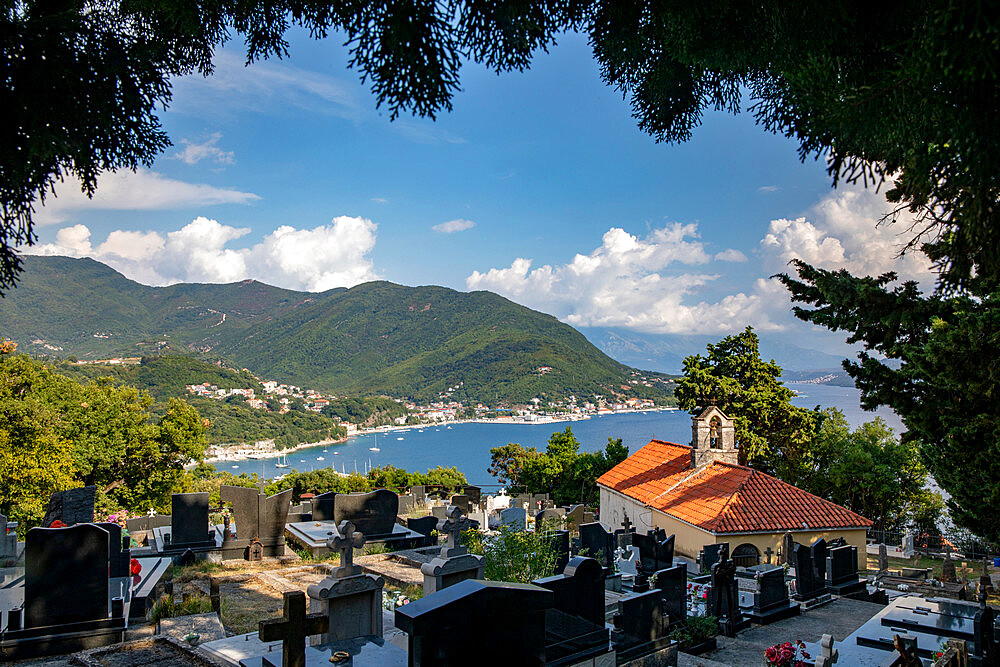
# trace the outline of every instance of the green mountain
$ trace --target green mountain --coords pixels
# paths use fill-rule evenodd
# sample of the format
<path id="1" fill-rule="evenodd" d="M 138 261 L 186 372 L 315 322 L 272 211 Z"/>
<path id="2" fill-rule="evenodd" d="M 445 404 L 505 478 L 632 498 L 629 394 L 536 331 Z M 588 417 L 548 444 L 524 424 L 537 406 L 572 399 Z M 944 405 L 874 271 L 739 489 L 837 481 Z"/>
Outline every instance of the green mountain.
<path id="1" fill-rule="evenodd" d="M 525 402 L 535 397 L 606 396 L 666 398 L 671 392 L 662 375 L 636 372 L 605 355 L 574 329 L 553 317 L 516 304 L 491 292 L 466 293 L 435 286 L 406 287 L 386 282 L 373 282 L 316 294 L 286 290 L 251 281 L 223 285 L 183 284 L 152 288 L 134 282 L 95 260 L 28 256 L 21 284 L 0 302 L 0 334 L 15 340 L 29 353 L 85 359 L 176 352 L 220 359 L 265 378 L 345 394 L 382 393 L 425 400 L 447 395 L 457 400 Z"/>

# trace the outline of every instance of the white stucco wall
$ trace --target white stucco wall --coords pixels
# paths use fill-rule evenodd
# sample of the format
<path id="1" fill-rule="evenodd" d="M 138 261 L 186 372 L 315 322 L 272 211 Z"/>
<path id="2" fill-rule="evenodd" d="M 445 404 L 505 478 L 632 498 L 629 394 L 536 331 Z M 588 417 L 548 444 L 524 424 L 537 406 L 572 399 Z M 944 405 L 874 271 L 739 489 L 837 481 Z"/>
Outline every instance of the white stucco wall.
<path id="1" fill-rule="evenodd" d="M 599 511 L 600 521 L 613 530 L 621 528 L 625 513 L 638 532 L 643 533 L 654 528 L 651 509 L 632 499 L 622 494 L 603 486 L 599 486 L 600 494 L 600 504 Z"/>

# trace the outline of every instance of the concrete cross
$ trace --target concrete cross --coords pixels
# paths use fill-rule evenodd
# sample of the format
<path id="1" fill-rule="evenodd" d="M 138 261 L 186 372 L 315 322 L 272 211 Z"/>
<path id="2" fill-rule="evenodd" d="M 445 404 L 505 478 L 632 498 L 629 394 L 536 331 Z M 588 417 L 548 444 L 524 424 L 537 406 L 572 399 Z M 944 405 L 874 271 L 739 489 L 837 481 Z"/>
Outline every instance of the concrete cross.
<path id="1" fill-rule="evenodd" d="M 769 545 L 765 550 L 764 552 L 766 557 L 766 562 L 767 564 L 771 564 L 772 560 L 771 556 L 775 553 Z"/>
<path id="2" fill-rule="evenodd" d="M 622 524 L 626 533 L 630 533 L 633 525 L 629 519 L 627 513 L 624 513 L 624 519 Z"/>
<path id="3" fill-rule="evenodd" d="M 334 572 L 334 577 L 348 577 L 359 573 L 360 569 L 353 566 L 353 550 L 364 546 L 366 541 L 363 534 L 355 531 L 355 525 L 348 520 L 342 520 L 337 528 L 337 533 L 327 540 L 327 547 L 340 552 L 340 566 Z"/>
<path id="4" fill-rule="evenodd" d="M 445 558 L 466 554 L 469 550 L 460 544 L 460 536 L 462 532 L 476 526 L 476 523 L 464 516 L 463 508 L 456 506 L 449 506 L 446 511 L 446 518 L 439 521 L 437 527 L 439 534 L 447 534 L 446 545 L 440 550 L 440 555 Z"/>
<path id="5" fill-rule="evenodd" d="M 301 591 L 284 592 L 283 618 L 259 621 L 258 637 L 263 642 L 282 641 L 282 667 L 305 667 L 306 663 L 305 652 L 306 638 L 312 635 L 326 633 L 329 627 L 329 618 L 325 613 L 306 614 L 305 592 Z"/>

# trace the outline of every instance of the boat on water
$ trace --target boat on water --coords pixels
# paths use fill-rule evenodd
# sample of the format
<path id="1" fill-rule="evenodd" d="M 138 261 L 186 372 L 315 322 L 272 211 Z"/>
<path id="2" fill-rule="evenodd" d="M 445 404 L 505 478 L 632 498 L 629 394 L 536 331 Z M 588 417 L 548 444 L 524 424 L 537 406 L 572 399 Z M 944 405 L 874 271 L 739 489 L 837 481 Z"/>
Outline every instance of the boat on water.
<path id="1" fill-rule="evenodd" d="M 320 461 L 324 461 L 325 459 L 324 457 L 320 456 L 315 460 Z"/>
<path id="2" fill-rule="evenodd" d="M 339 455 L 339 452 L 338 451 L 334 451 L 333 454 L 335 455 Z"/>
<path id="3" fill-rule="evenodd" d="M 284 456 L 283 455 L 275 465 L 276 468 L 288 468 L 289 466 L 287 463 L 286 457 Z"/>
<path id="4" fill-rule="evenodd" d="M 398 440 L 400 441 L 405 439 L 402 437 L 397 437 L 397 441 Z"/>
<path id="5" fill-rule="evenodd" d="M 450 425 L 446 427 L 448 430 L 452 429 L 452 425 L 451 427 Z"/>
<path id="6" fill-rule="evenodd" d="M 328 449 L 324 449 L 322 450 L 324 453 L 328 452 Z"/>
<path id="7" fill-rule="evenodd" d="M 370 447 L 369 450 L 374 452 L 378 452 L 381 450 L 377 447 L 373 446 L 374 447 Z"/>
<path id="8" fill-rule="evenodd" d="M 236 469 L 240 466 L 236 465 L 233 465 L 232 468 L 234 469 Z"/>

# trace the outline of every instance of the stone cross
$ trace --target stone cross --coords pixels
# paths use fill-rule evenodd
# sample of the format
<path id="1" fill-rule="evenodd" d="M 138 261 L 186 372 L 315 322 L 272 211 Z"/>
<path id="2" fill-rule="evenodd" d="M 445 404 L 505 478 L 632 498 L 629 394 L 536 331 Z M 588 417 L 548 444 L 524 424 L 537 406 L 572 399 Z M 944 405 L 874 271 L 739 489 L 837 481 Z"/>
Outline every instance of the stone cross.
<path id="1" fill-rule="evenodd" d="M 830 667 L 838 661 L 839 657 L 839 653 L 837 649 L 833 648 L 834 640 L 833 636 L 828 634 L 824 634 L 821 639 L 820 643 L 821 651 L 821 655 L 817 656 L 815 662 L 815 667 Z"/>
<path id="2" fill-rule="evenodd" d="M 625 533 L 630 532 L 633 524 L 630 521 L 627 513 L 624 513 L 624 519 L 622 525 L 624 528 Z"/>
<path id="3" fill-rule="evenodd" d="M 439 534 L 447 534 L 447 542 L 440 552 L 441 557 L 447 558 L 467 554 L 469 550 L 460 544 L 460 533 L 474 527 L 474 523 L 463 515 L 463 510 L 457 506 L 449 506 L 446 511 L 446 518 L 439 521 L 437 527 Z"/>
<path id="4" fill-rule="evenodd" d="M 325 633 L 329 627 L 329 617 L 325 614 L 306 614 L 305 592 L 300 591 L 284 592 L 283 600 L 284 606 L 282 619 L 263 620 L 259 622 L 258 638 L 263 642 L 282 641 L 282 667 L 306 667 L 305 650 L 307 636 Z"/>
<path id="5" fill-rule="evenodd" d="M 360 573 L 360 568 L 355 567 L 353 563 L 353 550 L 364 546 L 366 541 L 363 534 L 355 531 L 355 525 L 350 520 L 342 520 L 337 528 L 337 533 L 327 540 L 328 549 L 340 551 L 340 565 L 333 573 L 334 577 L 342 578 L 351 576 Z"/>
<path id="6" fill-rule="evenodd" d="M 766 564 L 771 564 L 772 560 L 772 556 L 775 553 L 769 545 L 764 552 L 766 559 Z"/>

